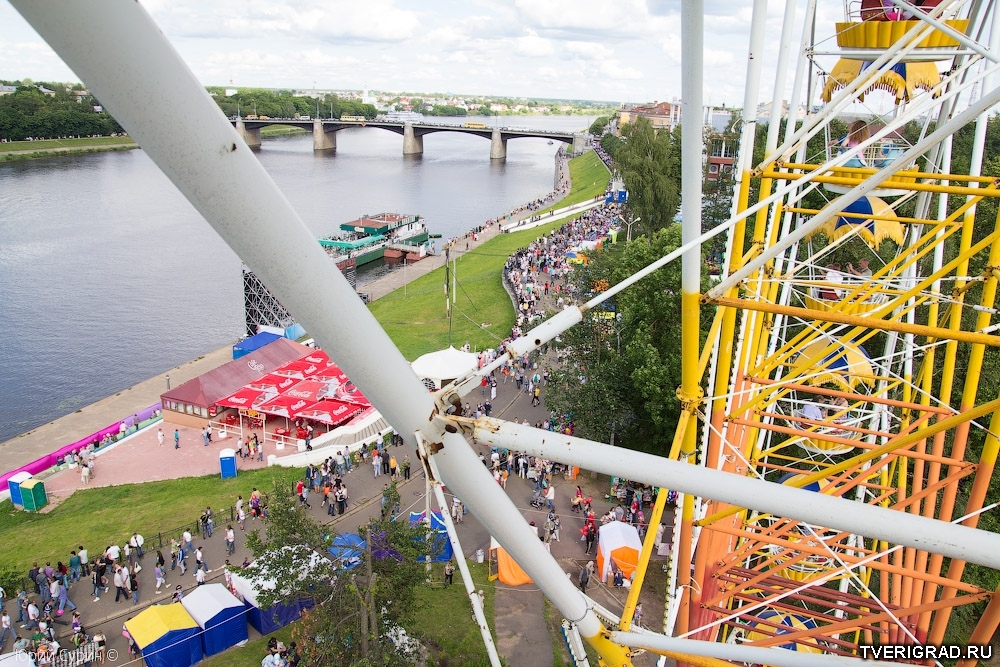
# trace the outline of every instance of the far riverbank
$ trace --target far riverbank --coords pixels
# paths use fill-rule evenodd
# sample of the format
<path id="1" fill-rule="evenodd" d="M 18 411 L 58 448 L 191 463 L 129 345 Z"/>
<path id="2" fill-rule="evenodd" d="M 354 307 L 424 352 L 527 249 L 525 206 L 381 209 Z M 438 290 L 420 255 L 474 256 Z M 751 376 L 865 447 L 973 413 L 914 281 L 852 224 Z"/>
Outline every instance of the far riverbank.
<path id="1" fill-rule="evenodd" d="M 114 151 L 131 150 L 139 147 L 134 140 L 127 136 L 117 137 L 93 137 L 70 139 L 6 142 L 0 143 L 0 162 L 5 162 L 43 158 L 58 155 L 75 155 Z"/>

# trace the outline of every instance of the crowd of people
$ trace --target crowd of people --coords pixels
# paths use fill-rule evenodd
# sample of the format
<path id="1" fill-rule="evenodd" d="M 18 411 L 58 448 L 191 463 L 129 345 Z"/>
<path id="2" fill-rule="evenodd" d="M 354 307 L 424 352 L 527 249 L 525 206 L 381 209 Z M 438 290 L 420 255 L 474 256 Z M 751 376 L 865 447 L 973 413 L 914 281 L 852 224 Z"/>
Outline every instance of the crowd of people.
<path id="1" fill-rule="evenodd" d="M 589 210 L 579 217 L 531 243 L 528 247 L 518 250 L 506 262 L 503 272 L 504 283 L 513 297 L 517 311 L 516 325 L 511 332 L 512 339 L 522 335 L 523 328 L 539 322 L 545 318 L 545 311 L 541 304 L 542 298 L 552 293 L 557 295 L 557 305 L 562 295 L 569 288 L 559 281 L 571 269 L 567 254 L 579 248 L 586 242 L 597 243 L 607 236 L 610 229 L 620 221 L 620 213 L 617 204 L 609 204 Z"/>

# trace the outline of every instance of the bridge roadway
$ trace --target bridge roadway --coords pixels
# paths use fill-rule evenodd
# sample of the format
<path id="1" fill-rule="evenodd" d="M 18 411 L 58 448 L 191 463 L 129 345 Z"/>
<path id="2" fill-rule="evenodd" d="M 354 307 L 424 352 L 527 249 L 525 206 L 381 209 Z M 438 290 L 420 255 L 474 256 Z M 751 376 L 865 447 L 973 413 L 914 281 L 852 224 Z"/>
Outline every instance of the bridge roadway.
<path id="1" fill-rule="evenodd" d="M 254 150 L 261 146 L 260 128 L 273 125 L 282 125 L 312 129 L 315 151 L 332 151 L 336 149 L 336 133 L 344 129 L 364 127 L 381 129 L 403 135 L 403 155 L 418 155 L 423 153 L 423 136 L 437 132 L 457 132 L 479 136 L 491 140 L 490 159 L 506 159 L 507 140 L 518 138 L 543 138 L 568 144 L 574 154 L 582 152 L 591 144 L 589 134 L 510 128 L 481 128 L 442 124 L 383 121 L 350 121 L 334 119 L 259 119 L 249 120 L 245 119 L 230 120 L 248 146 Z"/>

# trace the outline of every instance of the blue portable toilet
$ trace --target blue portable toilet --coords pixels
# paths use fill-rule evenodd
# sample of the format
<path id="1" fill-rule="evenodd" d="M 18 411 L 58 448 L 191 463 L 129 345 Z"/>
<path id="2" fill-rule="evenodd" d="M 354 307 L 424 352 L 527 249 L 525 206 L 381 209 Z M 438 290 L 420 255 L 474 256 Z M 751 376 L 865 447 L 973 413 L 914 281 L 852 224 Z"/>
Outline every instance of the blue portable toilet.
<path id="1" fill-rule="evenodd" d="M 237 477 L 237 473 L 236 454 L 234 449 L 230 448 L 225 448 L 220 451 L 220 457 L 221 477 L 224 479 Z"/>
<path id="2" fill-rule="evenodd" d="M 24 509 L 22 495 L 21 484 L 32 478 L 31 474 L 25 471 L 23 471 L 11 476 L 8 480 L 8 487 L 10 494 L 12 503 L 16 509 Z"/>

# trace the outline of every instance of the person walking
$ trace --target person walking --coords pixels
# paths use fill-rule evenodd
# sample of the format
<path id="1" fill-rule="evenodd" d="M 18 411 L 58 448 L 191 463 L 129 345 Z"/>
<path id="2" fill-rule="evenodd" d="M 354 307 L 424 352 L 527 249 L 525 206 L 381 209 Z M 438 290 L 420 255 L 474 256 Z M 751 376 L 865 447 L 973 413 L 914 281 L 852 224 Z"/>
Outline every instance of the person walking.
<path id="1" fill-rule="evenodd" d="M 126 601 L 129 597 L 129 592 L 125 587 L 127 580 L 123 580 L 123 575 L 121 567 L 116 567 L 113 579 L 113 582 L 116 588 L 116 597 L 115 602 L 118 603 L 124 595 Z"/>
<path id="2" fill-rule="evenodd" d="M 579 586 L 582 592 L 586 594 L 586 589 L 589 582 L 590 577 L 590 573 L 587 567 L 585 566 L 580 570 L 579 577 Z"/>
<path id="3" fill-rule="evenodd" d="M 158 446 L 162 446 L 164 441 L 164 435 L 162 429 L 163 428 L 158 428 L 157 433 L 157 438 Z"/>
<path id="4" fill-rule="evenodd" d="M 226 532 L 225 539 L 227 549 L 227 553 L 230 555 L 234 554 L 235 550 L 235 532 L 232 525 L 228 525 Z"/>
<path id="5" fill-rule="evenodd" d="M 13 638 L 15 634 L 12 627 L 12 622 L 8 612 L 4 609 L 0 614 L 0 650 L 3 650 L 3 645 L 7 635 L 10 634 Z"/>
<path id="6" fill-rule="evenodd" d="M 589 556 L 594 545 L 597 532 L 595 524 L 588 521 L 585 526 L 586 534 L 585 532 L 586 544 L 586 552 Z"/>
<path id="7" fill-rule="evenodd" d="M 135 572 L 131 572 L 128 577 L 128 586 L 131 593 L 133 601 L 133 605 L 137 605 L 139 600 L 139 584 Z"/>
<path id="8" fill-rule="evenodd" d="M 195 550 L 196 570 L 204 570 L 206 574 L 211 573 L 211 569 L 208 568 L 205 560 L 204 559 L 203 551 L 201 545 Z"/>
<path id="9" fill-rule="evenodd" d="M 69 610 L 72 611 L 76 610 L 76 606 L 68 597 L 68 591 L 63 582 L 58 579 L 54 581 L 57 588 L 56 597 L 58 600 L 58 608 L 57 615 L 61 616 L 64 612 L 64 609 L 68 606 Z"/>
<path id="10" fill-rule="evenodd" d="M 162 593 L 161 588 L 166 582 L 165 577 L 165 573 L 162 564 L 158 564 L 154 566 L 155 586 L 155 594 L 159 594 Z"/>
<path id="11" fill-rule="evenodd" d="M 175 449 L 179 449 L 179 430 L 175 428 L 174 435 Z"/>
<path id="12" fill-rule="evenodd" d="M 453 563 L 449 560 L 444 567 L 444 582 L 445 586 L 451 585 L 453 582 L 454 567 Z"/>

